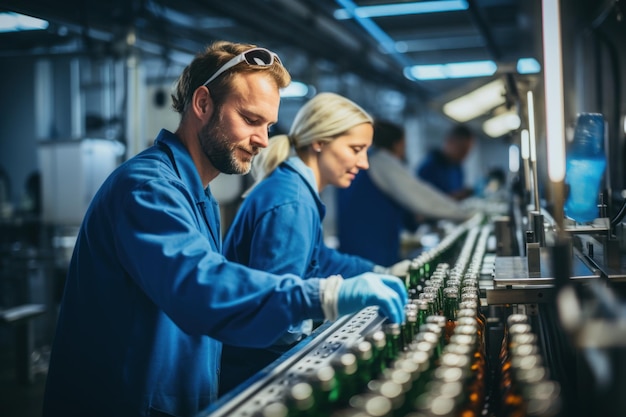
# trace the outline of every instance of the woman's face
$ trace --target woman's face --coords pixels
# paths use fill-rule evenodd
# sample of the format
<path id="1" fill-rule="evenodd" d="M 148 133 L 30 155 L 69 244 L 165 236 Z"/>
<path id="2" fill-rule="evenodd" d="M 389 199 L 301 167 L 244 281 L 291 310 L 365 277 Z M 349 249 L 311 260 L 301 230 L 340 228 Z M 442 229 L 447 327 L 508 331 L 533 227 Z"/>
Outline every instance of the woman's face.
<path id="1" fill-rule="evenodd" d="M 349 187 L 359 170 L 363 170 L 368 169 L 367 149 L 371 146 L 373 137 L 373 126 L 367 122 L 356 126 L 347 131 L 345 134 L 336 138 L 330 142 L 323 143 L 321 147 L 321 152 L 318 153 L 318 163 L 320 178 L 320 191 L 327 185 L 332 185 L 341 188 L 345 188 Z"/>

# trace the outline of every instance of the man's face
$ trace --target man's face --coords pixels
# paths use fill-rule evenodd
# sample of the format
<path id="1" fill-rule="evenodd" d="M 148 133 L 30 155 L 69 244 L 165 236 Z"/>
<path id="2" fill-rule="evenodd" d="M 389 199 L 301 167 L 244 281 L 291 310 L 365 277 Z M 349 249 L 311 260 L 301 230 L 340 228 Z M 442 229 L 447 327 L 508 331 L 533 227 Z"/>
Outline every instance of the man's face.
<path id="1" fill-rule="evenodd" d="M 198 134 L 201 147 L 205 155 L 216 169 L 223 173 L 230 174 L 246 174 L 250 171 L 252 159 L 260 150 L 268 145 L 268 128 L 277 121 L 280 98 L 279 91 L 274 81 L 264 72 L 236 74 L 233 80 L 233 91 L 219 107 L 214 108 L 211 118 L 203 127 Z"/>

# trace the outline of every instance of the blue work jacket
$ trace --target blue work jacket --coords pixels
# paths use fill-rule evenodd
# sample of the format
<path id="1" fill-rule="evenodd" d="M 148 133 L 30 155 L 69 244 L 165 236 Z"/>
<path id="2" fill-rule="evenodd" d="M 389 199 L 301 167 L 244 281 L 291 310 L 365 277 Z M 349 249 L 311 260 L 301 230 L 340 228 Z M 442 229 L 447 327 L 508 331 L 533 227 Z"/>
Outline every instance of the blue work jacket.
<path id="1" fill-rule="evenodd" d="M 439 150 L 432 150 L 426 157 L 416 170 L 416 175 L 434 186 L 441 191 L 447 194 L 451 194 L 459 191 L 464 188 L 464 172 L 461 164 L 451 161 Z"/>
<path id="2" fill-rule="evenodd" d="M 220 221 L 217 201 L 203 185 L 189 153 L 174 134 L 162 130 L 153 146 L 119 166 L 104 183 L 93 199 L 81 226 L 70 265 L 52 350 L 44 403 L 44 416 L 194 416 L 216 399 L 221 342 L 242 346 L 259 347 L 270 345 L 291 326 L 306 318 L 323 318 L 319 297 L 319 280 L 303 280 L 294 275 L 277 276 L 229 262 L 221 254 Z"/>
<path id="3" fill-rule="evenodd" d="M 228 259 L 254 268 L 279 274 L 290 273 L 306 278 L 317 277 L 325 277 L 335 274 L 341 274 L 345 277 L 349 277 L 372 270 L 375 264 L 367 259 L 342 253 L 327 246 L 324 242 L 322 223 L 327 209 L 319 196 L 312 171 L 297 157 L 292 157 L 277 167 L 269 176 L 256 186 L 244 200 L 225 238 L 224 245 L 224 254 Z"/>
<path id="4" fill-rule="evenodd" d="M 347 278 L 373 270 L 375 264 L 367 259 L 342 253 L 325 245 L 322 224 L 326 209 L 318 193 L 313 172 L 297 157 L 292 157 L 280 165 L 265 179 L 257 185 L 244 200 L 224 240 L 224 253 L 228 259 L 254 268 L 279 274 L 291 273 L 305 278 L 324 277 L 339 273 Z M 267 349 L 250 349 L 224 345 L 221 386 L 222 395 L 277 358 L 289 347 L 289 343 L 295 342 L 303 335 L 301 326 L 294 326 L 281 339 L 279 344 Z"/>
<path id="5" fill-rule="evenodd" d="M 391 265 L 401 260 L 400 245 L 400 234 L 403 229 L 413 229 L 417 226 L 412 214 L 395 201 L 387 194 L 374 184 L 367 171 L 360 171 L 349 188 L 337 190 L 338 222 L 338 235 L 340 243 L 340 251 L 368 258 L 380 265 Z"/>

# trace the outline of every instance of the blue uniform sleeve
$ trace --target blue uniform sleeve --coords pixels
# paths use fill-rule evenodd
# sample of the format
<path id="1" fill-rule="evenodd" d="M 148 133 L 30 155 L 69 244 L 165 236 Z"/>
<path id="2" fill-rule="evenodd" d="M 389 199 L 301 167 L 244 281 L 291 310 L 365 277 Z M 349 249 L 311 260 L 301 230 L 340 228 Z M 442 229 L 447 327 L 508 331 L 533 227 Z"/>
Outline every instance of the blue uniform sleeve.
<path id="1" fill-rule="evenodd" d="M 438 168 L 435 164 L 432 155 L 429 155 L 425 161 L 419 166 L 416 172 L 417 176 L 427 182 L 436 186 L 437 188 L 441 189 L 441 186 L 439 176 L 440 173 Z"/>
<path id="2" fill-rule="evenodd" d="M 345 278 L 353 277 L 362 273 L 372 271 L 375 265 L 374 263 L 366 259 L 353 255 L 345 254 L 324 245 L 320 251 L 320 268 L 321 276 L 325 277 L 335 274 L 340 274 Z"/>
<path id="3" fill-rule="evenodd" d="M 310 206 L 296 202 L 290 202 L 273 208 L 263 213 L 255 219 L 252 230 L 248 231 L 251 235 L 250 244 L 249 267 L 280 274 L 289 273 L 304 277 L 311 277 L 313 273 L 319 278 L 317 262 L 313 255 L 316 245 L 320 245 L 320 238 L 319 216 Z"/>
<path id="4" fill-rule="evenodd" d="M 192 334 L 204 334 L 226 343 L 249 347 L 262 347 L 270 345 L 291 326 L 307 318 L 322 319 L 323 315 L 319 299 L 319 280 L 303 280 L 294 275 L 280 276 L 252 269 L 227 261 L 210 242 L 206 216 L 182 187 L 167 181 L 159 180 L 145 183 L 124 197 L 123 214 L 116 217 L 116 251 L 132 281 L 185 332 Z"/>

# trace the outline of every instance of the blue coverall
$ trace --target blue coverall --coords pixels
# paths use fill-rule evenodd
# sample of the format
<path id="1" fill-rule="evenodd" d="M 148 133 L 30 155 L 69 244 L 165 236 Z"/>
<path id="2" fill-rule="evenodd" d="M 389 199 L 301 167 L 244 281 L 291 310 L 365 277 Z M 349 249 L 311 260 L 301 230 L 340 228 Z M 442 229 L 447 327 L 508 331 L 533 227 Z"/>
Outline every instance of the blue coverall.
<path id="1" fill-rule="evenodd" d="M 221 342 L 242 346 L 259 347 L 271 345 L 290 327 L 307 318 L 322 319 L 318 279 L 303 280 L 294 275 L 279 276 L 228 262 L 221 253 L 219 205 L 203 184 L 187 150 L 174 134 L 162 130 L 153 146 L 122 164 L 104 183 L 92 201 L 81 226 L 70 265 L 53 346 L 44 401 L 44 416 L 194 416 L 216 399 Z"/>

